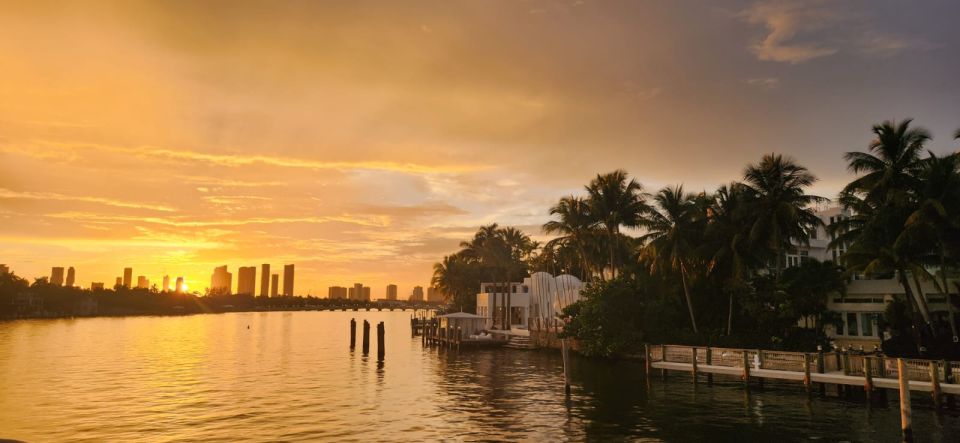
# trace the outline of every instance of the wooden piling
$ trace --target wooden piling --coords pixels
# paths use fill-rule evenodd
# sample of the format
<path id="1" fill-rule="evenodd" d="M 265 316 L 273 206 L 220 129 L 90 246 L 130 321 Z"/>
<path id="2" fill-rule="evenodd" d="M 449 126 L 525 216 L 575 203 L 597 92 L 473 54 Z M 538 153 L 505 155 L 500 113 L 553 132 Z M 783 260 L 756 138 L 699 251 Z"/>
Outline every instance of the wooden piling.
<path id="1" fill-rule="evenodd" d="M 873 387 L 872 365 L 872 361 L 871 357 L 863 356 L 864 385 L 865 395 L 868 402 L 873 400 Z"/>
<path id="2" fill-rule="evenodd" d="M 825 362 L 824 360 L 825 356 L 821 346 L 818 345 L 818 349 L 817 372 L 822 375 L 825 371 Z M 821 397 L 825 396 L 826 383 L 822 382 L 819 385 L 819 394 Z"/>
<path id="3" fill-rule="evenodd" d="M 740 352 L 742 352 L 742 360 L 743 370 L 742 377 L 745 388 L 749 389 L 749 383 L 750 371 L 748 355 L 748 351 L 744 349 Z"/>
<path id="4" fill-rule="evenodd" d="M 942 396 L 941 393 L 941 389 L 938 371 L 938 361 L 933 360 L 930 361 L 929 372 L 930 375 L 932 388 L 931 393 L 934 403 L 936 409 L 940 409 Z"/>
<path id="5" fill-rule="evenodd" d="M 942 366 L 943 370 L 944 378 L 943 378 L 945 383 L 954 383 L 954 376 L 952 373 L 952 368 L 950 363 L 946 361 L 941 361 Z M 946 394 L 947 406 L 952 410 L 955 406 L 955 396 L 952 394 Z"/>
<path id="6" fill-rule="evenodd" d="M 571 374 L 571 370 L 570 355 L 568 345 L 566 339 L 561 339 L 561 348 L 564 372 L 565 394 L 570 396 L 571 390 L 570 384 Z"/>
<path id="7" fill-rule="evenodd" d="M 698 369 L 697 354 L 698 354 L 696 346 L 691 348 L 692 358 L 692 380 L 695 385 L 697 383 Z"/>
<path id="8" fill-rule="evenodd" d="M 644 347 L 645 351 L 644 366 L 646 379 L 649 380 L 651 375 L 652 361 L 651 363 L 652 355 L 650 349 L 650 345 L 645 343 Z"/>
<path id="9" fill-rule="evenodd" d="M 758 365 L 757 369 L 762 369 L 764 366 L 764 359 L 763 350 L 758 349 L 757 351 L 756 349 Z M 764 377 L 757 377 L 759 389 L 763 390 L 764 386 Z"/>
<path id="10" fill-rule="evenodd" d="M 804 373 L 803 382 L 805 390 L 808 395 L 811 393 L 811 386 L 810 363 L 810 356 L 808 353 L 804 353 L 804 360 L 803 365 Z"/>
<path id="11" fill-rule="evenodd" d="M 906 364 L 902 358 L 898 358 L 897 361 L 899 385 L 900 397 L 901 425 L 903 440 L 909 442 L 913 441 L 911 417 L 911 406 L 910 399 L 909 380 L 906 368 Z"/>
<path id="12" fill-rule="evenodd" d="M 350 321 L 350 349 L 355 349 L 356 335 L 356 323 L 355 319 L 352 318 Z"/>
<path id="13" fill-rule="evenodd" d="M 384 322 L 380 322 L 377 326 L 378 355 L 378 361 L 383 361 L 385 356 L 385 327 Z"/>
<path id="14" fill-rule="evenodd" d="M 362 340 L 362 351 L 364 355 L 369 353 L 370 329 L 370 325 L 368 321 L 364 319 L 363 323 Z"/>
<path id="15" fill-rule="evenodd" d="M 706 355 L 705 357 L 706 365 L 712 365 L 712 348 L 708 347 L 706 349 Z M 707 377 L 707 381 L 708 385 L 712 385 L 713 381 L 713 376 L 712 372 L 708 372 Z"/>

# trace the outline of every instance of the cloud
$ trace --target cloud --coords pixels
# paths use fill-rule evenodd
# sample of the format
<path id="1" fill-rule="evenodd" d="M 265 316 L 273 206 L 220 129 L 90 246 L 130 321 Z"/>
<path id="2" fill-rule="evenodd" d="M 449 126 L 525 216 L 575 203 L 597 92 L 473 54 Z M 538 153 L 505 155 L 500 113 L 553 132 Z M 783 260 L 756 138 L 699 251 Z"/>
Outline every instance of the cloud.
<path id="1" fill-rule="evenodd" d="M 778 88 L 780 85 L 780 79 L 773 77 L 765 77 L 763 78 L 751 78 L 744 80 L 748 85 L 755 86 L 764 89 L 769 90 Z"/>
<path id="2" fill-rule="evenodd" d="M 178 210 L 169 206 L 130 202 L 106 198 L 89 196 L 74 196 L 51 192 L 35 192 L 15 191 L 4 188 L 0 188 L 0 198 L 13 199 L 23 199 L 49 201 L 69 201 L 95 203 L 113 207 L 139 209 L 145 209 L 163 212 L 174 212 Z"/>
<path id="3" fill-rule="evenodd" d="M 752 51 L 760 60 L 796 64 L 837 53 L 839 49 L 812 42 L 797 42 L 798 37 L 817 31 L 836 19 L 834 13 L 827 9 L 818 7 L 817 2 L 812 5 L 788 1 L 759 2 L 744 11 L 742 15 L 749 24 L 762 24 L 769 31 L 764 39 L 750 47 Z"/>

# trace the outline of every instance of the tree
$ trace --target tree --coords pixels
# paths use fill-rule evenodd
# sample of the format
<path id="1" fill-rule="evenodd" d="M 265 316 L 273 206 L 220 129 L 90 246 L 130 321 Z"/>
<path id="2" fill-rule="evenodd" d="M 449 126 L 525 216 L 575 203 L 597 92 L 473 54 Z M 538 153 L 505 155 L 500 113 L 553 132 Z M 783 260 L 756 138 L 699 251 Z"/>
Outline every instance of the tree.
<path id="1" fill-rule="evenodd" d="M 812 259 L 802 261 L 799 266 L 789 268 L 784 271 L 783 280 L 787 297 L 787 310 L 790 315 L 807 323 L 810 318 L 814 320 L 814 328 L 818 333 L 822 332 L 823 324 L 822 317 L 827 311 L 827 298 L 832 294 L 845 295 L 847 280 L 844 275 L 844 270 L 831 261 L 822 262 Z"/>
<path id="2" fill-rule="evenodd" d="M 459 254 L 453 254 L 444 257 L 441 262 L 434 264 L 431 284 L 442 292 L 450 303 L 462 311 L 475 312 L 476 308 L 476 292 L 480 284 L 480 274 L 478 265 Z"/>
<path id="3" fill-rule="evenodd" d="M 649 209 L 641 224 L 648 232 L 640 238 L 646 243 L 643 249 L 643 255 L 648 258 L 651 265 L 651 272 L 655 273 L 664 269 L 677 272 L 680 278 L 694 334 L 698 330 L 688 283 L 691 273 L 690 266 L 697 258 L 695 247 L 703 230 L 698 214 L 695 196 L 683 193 L 682 185 L 671 188 L 663 188 L 653 197 L 658 207 Z"/>
<path id="4" fill-rule="evenodd" d="M 932 278 L 940 293 L 946 296 L 950 328 L 954 338 L 958 337 L 958 333 L 951 290 L 947 279 L 948 271 L 955 264 L 957 255 L 960 251 L 960 156 L 956 153 L 941 157 L 929 151 L 928 157 L 922 161 L 917 174 L 917 182 L 918 188 L 914 190 L 916 203 L 915 209 L 908 217 L 895 243 L 896 249 L 905 249 L 910 245 L 917 246 L 929 252 L 930 264 L 937 266 L 940 279 Z M 921 269 L 923 276 L 927 274 L 926 269 Z"/>
<path id="5" fill-rule="evenodd" d="M 706 269 L 707 274 L 720 280 L 720 285 L 728 297 L 728 305 L 726 327 L 727 335 L 732 335 L 733 328 L 734 297 L 736 293 L 747 291 L 747 282 L 751 270 L 757 267 L 758 261 L 748 241 L 750 228 L 753 224 L 753 214 L 748 210 L 751 204 L 752 191 L 743 184 L 735 182 L 721 187 L 714 193 L 713 201 L 708 214 L 708 221 L 705 229 L 706 239 L 702 244 L 700 254 L 707 258 Z"/>
<path id="6" fill-rule="evenodd" d="M 598 175 L 587 186 L 589 210 L 595 221 L 604 227 L 608 243 L 609 261 L 608 265 L 611 270 L 611 276 L 616 277 L 618 269 L 616 257 L 616 252 L 620 243 L 620 226 L 639 227 L 641 216 L 649 209 L 642 193 L 642 186 L 634 179 L 628 179 L 626 171 L 619 169 L 609 173 Z M 603 275 L 602 269 L 599 269 L 601 276 Z"/>
<path id="7" fill-rule="evenodd" d="M 848 170 L 860 175 L 842 189 L 840 200 L 842 206 L 852 211 L 853 215 L 832 226 L 834 237 L 832 246 L 843 244 L 849 246 L 842 259 L 848 271 L 869 274 L 895 273 L 906 295 L 931 332 L 935 333 L 925 299 L 919 294 L 915 294 L 908 281 L 908 271 L 921 272 L 919 251 L 915 242 L 898 241 L 909 217 L 915 210 L 915 197 L 912 192 L 920 187 L 918 173 L 922 166 L 919 157 L 931 135 L 924 128 L 910 128 L 911 118 L 898 123 L 888 120 L 871 128 L 876 137 L 869 143 L 867 152 L 848 152 L 843 156 L 848 163 Z M 915 335 L 918 349 L 921 345 L 921 336 Z"/>
<path id="8" fill-rule="evenodd" d="M 748 237 L 753 245 L 765 248 L 773 252 L 775 276 L 779 277 L 783 267 L 783 254 L 792 247 L 793 242 L 805 244 L 809 242 L 810 233 L 823 223 L 811 207 L 816 203 L 827 202 L 825 198 L 805 193 L 806 189 L 818 180 L 806 168 L 796 163 L 792 159 L 775 154 L 767 154 L 756 164 L 748 165 L 744 172 L 745 185 L 749 187 L 753 195 L 750 211 L 754 214 Z"/>
<path id="9" fill-rule="evenodd" d="M 559 220 L 551 220 L 544 224 L 542 228 L 545 234 L 561 234 L 556 239 L 552 240 L 553 244 L 562 243 L 575 249 L 579 257 L 581 272 L 580 278 L 586 281 L 586 276 L 591 275 L 592 268 L 587 255 L 588 245 L 591 240 L 595 240 L 597 223 L 590 213 L 590 206 L 588 201 L 582 197 L 568 196 L 560 199 L 557 205 L 550 208 L 550 216 L 556 216 Z"/>

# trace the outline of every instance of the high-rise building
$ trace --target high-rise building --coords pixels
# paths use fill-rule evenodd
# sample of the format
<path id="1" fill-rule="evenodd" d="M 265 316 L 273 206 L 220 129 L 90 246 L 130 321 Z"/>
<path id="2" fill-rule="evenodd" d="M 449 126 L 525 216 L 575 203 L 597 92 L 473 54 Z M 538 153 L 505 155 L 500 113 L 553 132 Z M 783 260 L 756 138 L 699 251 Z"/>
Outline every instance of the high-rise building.
<path id="1" fill-rule="evenodd" d="M 53 267 L 51 272 L 50 281 L 51 284 L 59 286 L 63 285 L 64 279 L 64 267 Z"/>
<path id="2" fill-rule="evenodd" d="M 75 284 L 75 271 L 74 267 L 69 267 L 67 270 L 65 285 L 68 287 L 73 287 Z"/>
<path id="3" fill-rule="evenodd" d="M 123 286 L 123 282 L 122 277 L 118 277 L 117 276 L 116 281 L 114 288 L 115 289 L 119 288 Z"/>
<path id="4" fill-rule="evenodd" d="M 348 297 L 348 292 L 346 287 L 337 286 L 333 286 L 328 288 L 328 299 L 344 299 Z"/>
<path id="5" fill-rule="evenodd" d="M 237 294 L 251 295 L 255 295 L 256 279 L 256 266 L 250 266 L 248 267 L 240 267 L 238 271 L 238 279 Z"/>
<path id="6" fill-rule="evenodd" d="M 162 280 L 162 291 L 165 292 L 169 292 L 170 290 L 170 279 L 169 275 L 164 275 L 163 279 Z"/>
<path id="7" fill-rule="evenodd" d="M 424 299 L 424 295 L 423 288 L 420 286 L 415 286 L 409 299 L 411 301 L 423 301 Z"/>
<path id="8" fill-rule="evenodd" d="M 355 283 L 352 288 L 350 299 L 355 300 L 363 300 L 363 287 L 362 283 Z"/>
<path id="9" fill-rule="evenodd" d="M 9 267 L 5 264 L 0 264 L 0 275 L 4 275 L 9 273 L 10 272 Z"/>
<path id="10" fill-rule="evenodd" d="M 90 288 L 90 289 L 95 291 L 98 290 L 104 290 L 104 283 L 102 282 L 92 282 Z"/>
<path id="11" fill-rule="evenodd" d="M 137 279 L 137 288 L 140 289 L 149 289 L 149 280 L 144 276 L 138 276 Z"/>
<path id="12" fill-rule="evenodd" d="M 133 276 L 132 272 L 132 268 L 127 267 L 129 268 L 124 268 L 123 275 L 123 281 L 122 283 L 125 288 L 130 289 L 132 284 L 132 278 Z"/>
<path id="13" fill-rule="evenodd" d="M 386 288 L 386 292 L 385 297 L 388 300 L 397 300 L 397 293 L 398 289 L 397 285 L 393 284 L 389 284 Z"/>
<path id="14" fill-rule="evenodd" d="M 261 277 L 260 296 L 266 297 L 269 296 L 270 282 L 270 264 L 261 264 Z"/>
<path id="15" fill-rule="evenodd" d="M 444 294 L 439 288 L 433 287 L 427 287 L 427 301 L 429 302 L 438 303 L 443 302 L 444 298 Z"/>
<path id="16" fill-rule="evenodd" d="M 271 289 L 270 296 L 273 297 L 277 297 L 279 294 L 279 274 L 272 274 L 271 277 Z"/>
<path id="17" fill-rule="evenodd" d="M 361 300 L 366 301 L 370 301 L 371 297 L 371 288 L 366 286 L 365 286 L 363 287 L 362 288 L 362 293 Z"/>
<path id="18" fill-rule="evenodd" d="M 218 294 L 232 294 L 232 273 L 228 272 L 226 264 L 215 268 L 214 272 L 211 277 L 211 281 L 210 292 Z"/>
<path id="19" fill-rule="evenodd" d="M 184 278 L 182 277 L 177 277 L 176 280 L 175 286 L 175 290 L 177 293 L 181 293 L 185 292 Z"/>
<path id="20" fill-rule="evenodd" d="M 290 264 L 284 266 L 283 296 L 294 296 L 294 264 Z"/>

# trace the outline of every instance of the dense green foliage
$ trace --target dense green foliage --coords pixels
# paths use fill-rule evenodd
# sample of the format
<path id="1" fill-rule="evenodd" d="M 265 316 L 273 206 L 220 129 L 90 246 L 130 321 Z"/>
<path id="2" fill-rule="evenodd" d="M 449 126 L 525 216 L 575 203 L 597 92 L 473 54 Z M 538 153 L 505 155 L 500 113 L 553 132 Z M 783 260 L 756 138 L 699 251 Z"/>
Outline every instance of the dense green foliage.
<path id="1" fill-rule="evenodd" d="M 797 254 L 797 245 L 806 245 L 823 223 L 815 213 L 815 205 L 829 201 L 807 191 L 818 179 L 795 160 L 773 153 L 746 167 L 741 180 L 722 186 L 712 193 L 685 193 L 681 185 L 668 186 L 650 195 L 622 169 L 599 175 L 587 185 L 585 195 L 564 196 L 549 212 L 554 219 L 543 225 L 543 232 L 557 236 L 540 248 L 526 249 L 526 264 L 515 263 L 511 269 L 575 274 L 589 284 L 584 300 L 569 309 L 568 334 L 578 339 L 585 352 L 602 356 L 634 352 L 640 338 L 654 342 L 689 343 L 811 350 L 824 341 L 824 326 L 837 322 L 838 315 L 827 310 L 828 295 L 843 295 L 848 281 L 855 276 L 896 279 L 907 295 L 896 300 L 882 325 L 900 342 L 910 336 L 914 351 L 940 349 L 958 332 L 954 314 L 957 288 L 955 281 L 960 255 L 960 155 L 937 156 L 924 150 L 930 134 L 907 121 L 876 124 L 867 152 L 851 151 L 843 156 L 855 178 L 841 192 L 837 203 L 844 209 L 843 219 L 830 226 L 830 245 L 843 253 L 833 263 L 804 259 L 799 266 L 787 266 L 786 254 Z M 509 259 L 472 258 L 475 269 L 487 268 L 462 281 L 465 295 L 471 280 L 506 281 L 507 277 L 522 277 L 522 273 L 490 272 L 522 257 L 515 254 Z M 929 281 L 948 296 L 950 315 L 933 316 L 924 296 L 911 289 Z M 438 265 L 438 275 L 450 279 L 448 265 Z M 639 228 L 638 235 L 624 235 L 625 228 Z M 482 228 L 478 238 L 489 235 Z"/>

